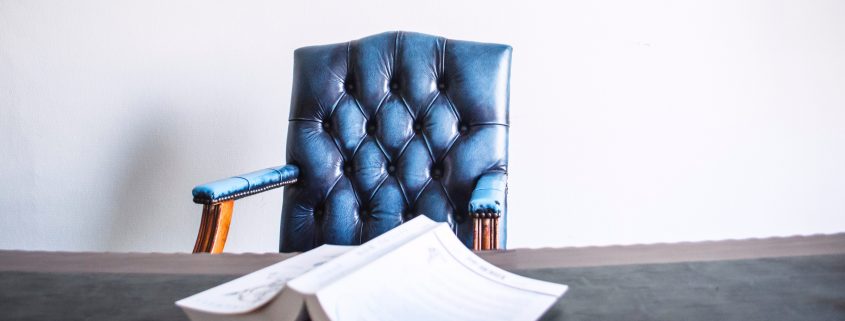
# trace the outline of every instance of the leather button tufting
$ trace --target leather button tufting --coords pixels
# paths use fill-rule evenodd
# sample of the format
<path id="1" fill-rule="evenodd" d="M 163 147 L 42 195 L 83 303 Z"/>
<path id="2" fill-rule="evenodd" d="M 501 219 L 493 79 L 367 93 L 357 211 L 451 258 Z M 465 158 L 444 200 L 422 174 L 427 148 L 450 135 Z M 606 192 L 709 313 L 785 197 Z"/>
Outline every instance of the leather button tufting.
<path id="1" fill-rule="evenodd" d="M 286 153 L 290 168 L 275 168 L 245 175 L 202 190 L 203 194 L 235 198 L 285 185 L 279 247 L 281 252 L 304 252 L 324 244 L 360 245 L 403 223 L 429 214 L 433 220 L 448 223 L 464 244 L 473 244 L 473 209 L 500 207 L 499 240 L 506 238 L 504 222 L 506 197 L 502 187 L 506 185 L 508 164 L 510 46 L 498 44 L 485 44 L 408 32 L 389 32 L 342 43 L 304 47 L 293 53 L 293 65 L 290 92 Z"/>
<path id="2" fill-rule="evenodd" d="M 439 165 L 438 167 L 436 164 L 431 170 L 431 177 L 435 179 L 438 179 L 442 177 L 443 173 L 443 172 Z"/>

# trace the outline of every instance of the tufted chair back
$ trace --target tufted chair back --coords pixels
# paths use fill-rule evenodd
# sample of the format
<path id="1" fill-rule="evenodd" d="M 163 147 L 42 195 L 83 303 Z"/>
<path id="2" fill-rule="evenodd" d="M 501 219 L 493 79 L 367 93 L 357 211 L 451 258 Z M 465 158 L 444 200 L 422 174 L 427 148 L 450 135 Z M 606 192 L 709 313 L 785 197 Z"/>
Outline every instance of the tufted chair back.
<path id="1" fill-rule="evenodd" d="M 325 243 L 336 244 L 361 244 L 420 214 L 449 224 L 461 240 L 470 246 L 473 232 L 468 215 L 468 204 L 475 185 L 483 174 L 491 172 L 507 173 L 509 80 L 511 48 L 505 45 L 458 41 L 418 33 L 388 32 L 345 43 L 299 48 L 294 55 L 294 73 L 287 146 L 287 162 L 300 168 L 299 183 L 285 187 L 282 215 L 280 251 L 305 251 Z M 498 243 L 505 244 L 504 222 Z M 502 204 L 501 217 L 506 223 L 506 204 Z"/>

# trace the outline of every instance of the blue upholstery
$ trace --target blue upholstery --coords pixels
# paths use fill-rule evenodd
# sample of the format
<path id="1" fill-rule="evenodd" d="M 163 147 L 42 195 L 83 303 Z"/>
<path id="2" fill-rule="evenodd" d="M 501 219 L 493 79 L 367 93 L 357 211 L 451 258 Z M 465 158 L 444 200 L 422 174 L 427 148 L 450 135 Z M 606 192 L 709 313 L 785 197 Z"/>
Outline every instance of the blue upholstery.
<path id="1" fill-rule="evenodd" d="M 305 251 L 325 243 L 338 244 L 361 244 L 420 214 L 437 221 L 447 222 L 467 246 L 472 246 L 472 223 L 468 216 L 471 211 L 494 211 L 506 219 L 506 198 L 509 79 L 511 51 L 510 46 L 453 40 L 416 33 L 388 32 L 345 43 L 299 48 L 294 55 L 294 73 L 287 146 L 287 162 L 299 167 L 298 182 L 285 187 L 281 226 L 280 251 Z M 232 193 L 248 184 L 229 181 L 199 191 L 213 197 Z M 506 236 L 503 228 L 499 248 L 503 248 Z"/>
<path id="2" fill-rule="evenodd" d="M 507 174 L 500 172 L 490 172 L 481 177 L 471 195 L 469 209 L 470 213 L 494 213 L 501 214 L 504 210 L 506 194 Z"/>
<path id="3" fill-rule="evenodd" d="M 194 201 L 198 203 L 209 204 L 209 203 L 239 198 L 295 182 L 299 174 L 299 167 L 292 165 L 286 165 L 257 171 L 211 182 L 197 186 L 192 191 Z"/>

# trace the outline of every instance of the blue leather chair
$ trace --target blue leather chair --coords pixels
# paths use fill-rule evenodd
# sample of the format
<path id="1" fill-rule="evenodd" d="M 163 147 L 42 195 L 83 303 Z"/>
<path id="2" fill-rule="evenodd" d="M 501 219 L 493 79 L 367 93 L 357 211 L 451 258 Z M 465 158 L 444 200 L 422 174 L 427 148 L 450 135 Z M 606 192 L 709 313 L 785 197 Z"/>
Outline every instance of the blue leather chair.
<path id="1" fill-rule="evenodd" d="M 502 249 L 506 241 L 506 205 L 508 157 L 510 47 L 506 45 L 462 41 L 411 32 L 388 32 L 349 42 L 300 48 L 294 52 L 294 75 L 287 146 L 287 164 L 200 185 L 193 189 L 194 202 L 204 204 L 203 218 L 194 252 L 221 252 L 228 232 L 233 200 L 285 185 L 281 223 L 280 252 L 305 251 L 325 243 L 354 245 L 363 243 L 419 215 L 425 215 L 436 221 L 447 222 L 468 247 L 476 249 Z"/>

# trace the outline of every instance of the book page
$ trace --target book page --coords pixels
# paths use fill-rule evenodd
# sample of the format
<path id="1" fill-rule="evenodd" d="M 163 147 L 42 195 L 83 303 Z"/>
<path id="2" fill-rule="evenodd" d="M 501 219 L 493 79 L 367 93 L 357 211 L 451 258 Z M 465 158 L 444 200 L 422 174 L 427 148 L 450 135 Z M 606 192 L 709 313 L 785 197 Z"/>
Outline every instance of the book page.
<path id="1" fill-rule="evenodd" d="M 223 314 L 232 314 L 245 313 L 257 309 L 266 304 L 276 297 L 288 281 L 322 264 L 355 248 L 355 246 L 324 245 L 315 249 L 298 255 L 244 276 L 176 302 L 178 306 L 208 313 Z"/>
<path id="2" fill-rule="evenodd" d="M 443 224 L 436 229 L 419 237 L 362 268 L 346 275 L 332 284 L 317 292 L 316 297 L 308 299 L 308 309 L 314 319 L 342 320 L 536 320 L 567 290 L 567 286 L 526 278 L 500 269 L 479 258 L 462 244 L 447 225 Z"/>
<path id="3" fill-rule="evenodd" d="M 287 286 L 304 295 L 314 294 L 318 290 L 344 276 L 352 271 L 359 269 L 380 257 L 413 239 L 439 226 L 439 224 L 424 216 L 420 216 L 412 220 L 400 225 L 385 233 L 365 243 L 337 258 L 291 281 Z"/>

